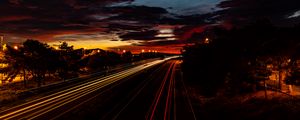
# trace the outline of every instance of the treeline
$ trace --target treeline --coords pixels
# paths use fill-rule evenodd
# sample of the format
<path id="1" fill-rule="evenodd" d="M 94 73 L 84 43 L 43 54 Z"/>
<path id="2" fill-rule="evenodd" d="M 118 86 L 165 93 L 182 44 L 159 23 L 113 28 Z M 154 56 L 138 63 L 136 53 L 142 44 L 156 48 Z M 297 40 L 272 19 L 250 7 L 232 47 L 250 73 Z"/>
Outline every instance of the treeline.
<path id="1" fill-rule="evenodd" d="M 6 65 L 0 69 L 1 74 L 6 76 L 2 78 L 2 83 L 8 82 L 12 82 L 16 76 L 20 76 L 23 80 L 25 88 L 29 80 L 32 80 L 36 82 L 38 87 L 44 84 L 47 76 L 53 79 L 59 79 L 63 80 L 71 78 L 77 77 L 81 74 L 87 74 L 99 71 L 107 70 L 111 67 L 120 64 L 128 63 L 145 59 L 158 57 L 163 54 L 157 53 L 142 53 L 139 55 L 133 55 L 129 50 L 121 54 L 111 51 L 107 51 L 100 49 L 73 49 L 73 46 L 69 46 L 67 42 L 63 42 L 57 47 L 50 47 L 48 44 L 42 43 L 37 40 L 32 40 L 30 39 L 25 41 L 22 45 L 18 46 L 7 46 L 4 52 L 4 58 L 1 59 L 1 63 Z"/>
<path id="2" fill-rule="evenodd" d="M 185 47 L 185 52 L 183 52 L 183 60 L 184 58 L 183 68 L 186 79 L 193 85 L 199 88 L 203 95 L 214 95 L 217 93 L 221 92 L 228 95 L 234 95 L 242 93 L 255 91 L 264 82 L 269 79 L 269 77 L 275 70 L 278 74 L 278 89 L 281 89 L 281 84 L 285 82 L 287 84 L 300 84 L 300 67 L 299 69 L 300 61 L 300 25 L 293 27 L 285 27 L 287 28 L 273 26 L 271 23 L 266 20 L 262 20 L 247 26 L 240 28 L 235 28 L 228 30 L 217 27 L 210 29 L 204 36 L 194 35 L 203 39 L 199 41 L 194 45 Z"/>

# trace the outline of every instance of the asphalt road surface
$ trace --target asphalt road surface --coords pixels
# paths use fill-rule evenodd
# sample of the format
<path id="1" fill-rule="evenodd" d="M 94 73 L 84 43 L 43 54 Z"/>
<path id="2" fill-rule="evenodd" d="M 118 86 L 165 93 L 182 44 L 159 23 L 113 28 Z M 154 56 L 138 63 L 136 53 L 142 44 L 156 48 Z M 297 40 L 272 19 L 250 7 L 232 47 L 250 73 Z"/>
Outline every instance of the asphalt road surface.
<path id="1" fill-rule="evenodd" d="M 154 61 L 101 78 L 54 93 L 11 108 L 1 112 L 0 115 L 0 119 L 82 119 L 119 120 L 194 120 L 196 119 L 182 76 L 180 68 L 181 60 L 166 58 L 167 59 Z"/>

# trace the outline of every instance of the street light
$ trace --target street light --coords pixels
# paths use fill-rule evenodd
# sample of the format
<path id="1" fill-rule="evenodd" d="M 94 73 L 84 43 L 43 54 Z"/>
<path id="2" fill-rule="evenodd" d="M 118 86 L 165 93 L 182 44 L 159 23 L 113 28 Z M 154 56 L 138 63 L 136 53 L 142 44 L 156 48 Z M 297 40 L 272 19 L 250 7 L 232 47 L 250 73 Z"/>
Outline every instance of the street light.
<path id="1" fill-rule="evenodd" d="M 82 54 L 85 55 L 85 53 L 86 47 L 83 47 L 82 50 Z"/>
<path id="2" fill-rule="evenodd" d="M 206 38 L 204 42 L 205 44 L 209 44 L 209 38 Z"/>
<path id="3" fill-rule="evenodd" d="M 14 46 L 14 49 L 17 50 L 18 50 L 18 46 Z"/>
<path id="4" fill-rule="evenodd" d="M 142 53 L 146 52 L 144 51 L 146 50 L 142 49 Z"/>

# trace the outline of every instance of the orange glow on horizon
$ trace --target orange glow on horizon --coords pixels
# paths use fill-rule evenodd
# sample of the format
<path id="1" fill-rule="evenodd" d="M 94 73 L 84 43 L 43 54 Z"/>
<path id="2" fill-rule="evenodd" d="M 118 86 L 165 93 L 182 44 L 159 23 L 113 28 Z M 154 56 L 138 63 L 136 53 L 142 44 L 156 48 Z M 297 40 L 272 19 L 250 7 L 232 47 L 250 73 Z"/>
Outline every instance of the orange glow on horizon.
<path id="1" fill-rule="evenodd" d="M 181 54 L 182 46 L 183 48 L 184 44 L 179 44 L 175 45 L 159 46 L 131 46 L 133 45 L 125 46 L 121 46 L 113 48 L 108 49 L 116 52 L 118 52 L 118 49 L 127 49 L 125 50 L 129 51 L 134 54 L 138 54 L 148 52 L 159 53 L 157 52 L 164 53 L 177 54 Z"/>
<path id="2" fill-rule="evenodd" d="M 107 50 L 111 47 L 115 47 L 127 45 L 129 45 L 131 44 L 123 41 L 118 41 L 102 40 L 87 40 L 85 41 L 67 41 L 67 42 L 70 46 L 73 45 L 74 47 L 74 49 L 78 49 L 82 48 L 87 49 L 94 49 L 98 48 L 102 49 Z M 53 45 L 51 46 L 56 45 L 62 44 L 57 41 L 55 42 L 50 42 L 47 44 Z"/>
<path id="3" fill-rule="evenodd" d="M 78 49 L 82 48 L 87 49 L 95 49 L 100 48 L 100 49 L 113 51 L 119 53 L 124 53 L 128 51 L 132 52 L 133 54 L 137 54 L 145 52 L 151 52 L 158 53 L 156 52 L 175 54 L 180 54 L 181 52 L 181 50 L 184 45 L 184 44 L 171 45 L 159 46 L 135 46 L 130 43 L 126 41 L 121 41 L 97 40 L 99 41 L 96 40 L 92 41 L 67 41 L 67 42 L 70 46 L 73 45 L 74 47 L 74 49 Z M 52 42 L 47 44 L 51 45 L 49 46 L 54 46 L 54 48 L 61 43 L 57 42 Z"/>
<path id="4" fill-rule="evenodd" d="M 105 50 L 109 50 L 114 51 L 120 53 L 124 50 L 132 52 L 134 54 L 138 54 L 142 52 L 156 52 L 167 53 L 180 54 L 181 52 L 181 50 L 184 45 L 185 44 L 178 44 L 170 45 L 158 46 L 160 45 L 153 46 L 149 45 L 149 46 L 146 45 L 142 46 L 138 46 L 131 44 L 134 42 L 130 41 L 112 41 L 109 39 L 104 39 L 98 40 L 100 39 L 95 40 L 89 39 L 91 40 L 83 40 L 65 41 L 67 42 L 69 46 L 73 46 L 74 49 L 78 49 L 82 48 L 89 49 L 95 49 L 99 48 Z M 59 40 L 52 41 L 54 40 L 48 41 L 43 41 L 46 39 L 35 39 L 41 41 L 39 42 L 46 43 L 54 48 L 52 49 L 59 49 L 58 45 L 60 45 L 63 40 L 59 41 Z M 11 37 L 11 35 L 10 34 L 7 38 Z M 19 39 L 26 40 L 25 38 L 23 39 L 21 38 Z M 21 41 L 19 42 L 23 42 L 25 41 Z"/>

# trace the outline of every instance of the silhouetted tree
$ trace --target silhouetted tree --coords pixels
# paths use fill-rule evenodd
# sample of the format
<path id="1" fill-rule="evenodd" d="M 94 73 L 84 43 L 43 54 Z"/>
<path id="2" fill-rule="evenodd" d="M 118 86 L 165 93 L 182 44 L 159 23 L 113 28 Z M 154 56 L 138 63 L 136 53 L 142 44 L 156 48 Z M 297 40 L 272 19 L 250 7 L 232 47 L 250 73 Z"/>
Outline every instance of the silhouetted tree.
<path id="1" fill-rule="evenodd" d="M 67 42 L 65 42 L 65 41 L 61 43 L 59 47 L 61 50 L 66 51 L 72 51 L 73 50 L 73 46 L 69 46 Z"/>
<path id="2" fill-rule="evenodd" d="M 94 54 L 90 56 L 89 55 L 89 60 L 87 64 L 87 67 L 91 70 L 93 71 L 98 70 L 103 70 L 105 67 L 105 60 L 106 58 L 102 55 L 99 53 L 95 54 Z"/>
<path id="3" fill-rule="evenodd" d="M 77 77 L 79 73 L 81 57 L 83 56 L 82 51 L 83 50 L 73 50 L 73 46 L 68 46 L 70 45 L 66 42 L 62 42 L 59 46 L 60 50 L 58 50 L 59 54 L 59 62 L 60 60 L 58 67 L 59 65 L 58 71 L 59 77 L 65 80 L 69 78 Z"/>
<path id="4" fill-rule="evenodd" d="M 12 46 L 7 46 L 7 50 L 5 52 L 5 60 L 7 61 L 8 65 L 4 72 L 7 72 L 7 77 L 3 79 L 5 80 L 3 81 L 8 81 L 10 82 L 19 74 L 23 72 L 23 75 L 24 87 L 26 87 L 26 69 L 27 69 L 25 65 L 27 61 L 23 53 L 24 50 L 23 49 L 19 49 L 17 50 L 11 47 Z"/>
<path id="5" fill-rule="evenodd" d="M 281 28 L 275 27 L 266 20 L 261 20 L 251 25 L 240 28 L 234 28 L 231 30 L 227 30 L 220 28 L 216 28 L 210 29 L 211 41 L 209 44 L 198 42 L 193 46 L 189 46 L 185 48 L 185 52 L 183 53 L 184 59 L 183 67 L 185 72 L 184 73 L 190 82 L 195 82 L 204 93 L 210 93 L 212 94 L 223 87 L 230 90 L 230 93 L 237 93 L 245 88 L 245 84 L 250 84 L 255 85 L 267 79 L 270 74 L 270 70 L 267 69 L 267 65 L 272 65 L 281 73 L 281 71 L 288 69 L 287 61 L 291 58 L 300 42 L 298 41 L 300 32 L 293 28 Z M 202 37 L 198 37 L 196 38 L 190 38 L 196 41 L 201 41 Z M 280 85 L 283 80 L 279 80 L 278 84 Z M 190 68 L 198 68 L 192 70 Z"/>
<path id="6" fill-rule="evenodd" d="M 132 62 L 133 60 L 133 56 L 131 52 L 132 51 L 126 51 L 126 52 L 122 54 L 122 58 L 124 62 Z"/>
<path id="7" fill-rule="evenodd" d="M 23 43 L 24 49 L 24 53 L 26 61 L 27 61 L 25 65 L 31 73 L 33 76 L 33 81 L 34 79 L 37 83 L 39 88 L 42 84 L 43 83 L 45 83 L 45 76 L 50 67 L 53 67 L 51 63 L 54 61 L 48 61 L 56 59 L 53 57 L 55 56 L 51 51 L 50 47 L 46 44 L 40 42 L 36 40 L 29 40 L 31 39 L 27 40 Z M 53 71 L 53 68 L 52 69 Z"/>

